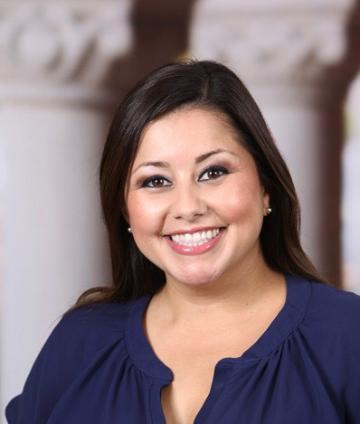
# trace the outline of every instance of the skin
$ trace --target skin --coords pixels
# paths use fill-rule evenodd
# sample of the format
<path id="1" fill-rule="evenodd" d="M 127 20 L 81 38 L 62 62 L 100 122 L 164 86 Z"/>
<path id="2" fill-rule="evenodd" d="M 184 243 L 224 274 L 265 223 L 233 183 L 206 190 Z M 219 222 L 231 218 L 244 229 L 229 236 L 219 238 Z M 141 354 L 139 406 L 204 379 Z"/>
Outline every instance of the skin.
<path id="1" fill-rule="evenodd" d="M 259 237 L 264 217 L 270 204 L 269 196 L 262 187 L 253 158 L 241 144 L 239 137 L 224 115 L 217 111 L 198 108 L 186 108 L 171 113 L 148 125 L 143 132 L 139 148 L 130 174 L 127 197 L 127 212 L 134 239 L 138 247 L 146 257 L 164 271 L 167 284 L 151 299 L 144 318 L 145 332 L 156 354 L 174 372 L 175 378 L 172 384 L 162 390 L 163 409 L 168 423 L 191 423 L 203 403 L 210 389 L 215 363 L 223 357 L 238 357 L 258 339 L 284 305 L 286 294 L 285 278 L 270 269 L 265 262 L 261 250 Z M 210 251 L 195 255 L 183 255 L 173 251 L 165 235 L 199 227 L 226 227 L 219 241 Z M 196 157 L 219 150 L 224 150 L 196 164 Z M 166 162 L 166 166 L 159 166 L 159 162 Z M 150 162 L 158 164 L 144 166 Z"/>
<path id="2" fill-rule="evenodd" d="M 221 293 L 224 288 L 251 275 L 255 267 L 266 268 L 260 248 L 259 236 L 264 216 L 269 205 L 269 198 L 261 185 L 253 158 L 239 142 L 238 136 L 221 113 L 200 109 L 183 109 L 172 113 L 150 124 L 143 132 L 139 149 L 132 168 L 127 199 L 127 210 L 130 224 L 135 242 L 144 255 L 165 272 L 167 285 L 192 295 L 204 296 L 205 292 Z M 171 250 L 164 235 L 179 231 L 208 226 L 213 227 L 226 227 L 225 231 L 216 247 L 208 252 L 194 256 L 181 255 Z M 220 149 L 230 151 L 212 155 L 198 165 L 194 159 L 205 153 Z M 207 168 L 214 165 L 224 166 L 228 170 L 228 174 L 219 172 L 203 173 Z M 169 167 L 149 166 L 141 166 L 144 162 L 168 162 Z M 144 180 L 155 175 L 163 178 L 149 183 L 147 187 L 142 187 Z"/>

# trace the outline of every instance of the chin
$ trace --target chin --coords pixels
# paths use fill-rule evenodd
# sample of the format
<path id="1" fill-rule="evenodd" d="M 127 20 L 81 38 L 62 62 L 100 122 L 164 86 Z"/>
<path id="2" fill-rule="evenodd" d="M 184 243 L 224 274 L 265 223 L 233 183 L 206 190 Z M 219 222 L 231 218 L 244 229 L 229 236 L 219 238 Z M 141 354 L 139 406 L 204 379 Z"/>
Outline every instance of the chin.
<path id="1" fill-rule="evenodd" d="M 209 284 L 210 284 L 215 281 L 219 277 L 218 273 L 200 272 L 191 272 L 184 274 L 183 272 L 181 275 L 175 276 L 174 277 L 177 281 L 181 283 L 186 285 L 197 286 L 203 286 Z"/>

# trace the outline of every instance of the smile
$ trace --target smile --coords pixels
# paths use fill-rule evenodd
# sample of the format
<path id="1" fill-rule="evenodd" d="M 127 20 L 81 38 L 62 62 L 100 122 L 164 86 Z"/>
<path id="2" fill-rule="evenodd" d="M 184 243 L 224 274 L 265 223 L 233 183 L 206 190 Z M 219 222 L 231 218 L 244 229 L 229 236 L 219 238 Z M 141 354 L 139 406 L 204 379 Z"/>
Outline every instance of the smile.
<path id="1" fill-rule="evenodd" d="M 217 245 L 223 234 L 225 229 L 226 228 L 223 227 L 219 228 L 208 229 L 203 231 L 197 231 L 189 233 L 173 234 L 165 237 L 169 244 L 172 249 L 177 253 L 185 255 L 195 255 L 207 252 Z"/>
<path id="2" fill-rule="evenodd" d="M 220 233 L 220 228 L 216 229 L 198 232 L 181 234 L 175 234 L 170 237 L 172 241 L 178 244 L 185 246 L 198 246 L 203 244 L 216 237 Z"/>

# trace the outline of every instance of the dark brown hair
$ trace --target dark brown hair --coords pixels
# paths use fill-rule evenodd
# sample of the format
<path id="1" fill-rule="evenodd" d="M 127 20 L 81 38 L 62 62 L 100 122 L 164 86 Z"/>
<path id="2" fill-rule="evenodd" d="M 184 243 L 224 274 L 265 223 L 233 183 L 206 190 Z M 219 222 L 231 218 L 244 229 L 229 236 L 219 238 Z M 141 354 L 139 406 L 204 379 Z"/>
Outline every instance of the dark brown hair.
<path id="1" fill-rule="evenodd" d="M 165 283 L 164 272 L 150 262 L 138 249 L 127 230 L 128 226 L 125 201 L 128 176 L 138 148 L 141 135 L 147 124 L 182 107 L 194 107 L 209 108 L 224 113 L 239 135 L 243 145 L 254 158 L 262 185 L 269 195 L 273 211 L 264 221 L 260 236 L 261 248 L 267 264 L 274 270 L 284 273 L 293 274 L 317 281 L 323 281 L 302 249 L 299 238 L 300 220 L 299 204 L 293 183 L 287 167 L 273 140 L 272 136 L 256 103 L 244 85 L 236 75 L 224 65 L 211 61 L 191 61 L 184 63 L 171 63 L 158 68 L 137 84 L 121 103 L 114 117 L 104 149 L 100 167 L 100 185 L 103 214 L 109 237 L 113 280 L 111 286 L 93 288 L 82 293 L 74 307 L 85 304 L 109 301 L 122 301 L 157 292 Z"/>

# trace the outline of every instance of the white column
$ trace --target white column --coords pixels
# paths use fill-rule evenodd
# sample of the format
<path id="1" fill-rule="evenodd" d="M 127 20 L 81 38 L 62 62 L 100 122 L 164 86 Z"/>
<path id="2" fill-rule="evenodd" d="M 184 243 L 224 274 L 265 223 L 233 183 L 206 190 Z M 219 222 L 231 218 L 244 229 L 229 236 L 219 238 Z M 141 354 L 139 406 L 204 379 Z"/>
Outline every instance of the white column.
<path id="1" fill-rule="evenodd" d="M 302 239 L 304 248 L 323 275 L 336 285 L 341 284 L 340 255 L 340 186 L 341 181 L 340 162 L 343 125 L 342 118 L 342 104 L 348 78 L 343 71 L 354 65 L 347 62 L 347 21 L 356 0 L 304 0 L 296 2 L 288 0 L 279 0 L 271 2 L 264 0 L 246 0 L 239 2 L 235 0 L 198 0 L 193 17 L 190 51 L 195 57 L 218 60 L 232 67 L 249 88 L 257 101 L 273 133 L 278 146 L 290 168 L 300 200 L 302 211 Z"/>
<path id="2" fill-rule="evenodd" d="M 128 26 L 128 3 L 104 0 L 78 2 L 0 2 L 2 20 L 0 29 L 0 159 L 1 301 L 1 403 L 1 423 L 5 405 L 11 397 L 20 392 L 30 368 L 45 339 L 61 315 L 86 288 L 110 282 L 110 271 L 105 230 L 102 220 L 99 200 L 98 175 L 100 156 L 109 121 L 108 110 L 112 108 L 114 100 L 111 87 L 106 84 L 106 76 L 115 61 L 126 52 L 130 44 L 130 32 Z"/>
<path id="3" fill-rule="evenodd" d="M 343 267 L 344 279 L 345 287 L 360 294 L 360 188 L 359 184 L 360 180 L 360 84 L 360 73 L 357 78 L 350 88 L 350 92 L 347 101 L 346 119 L 348 123 L 347 134 L 347 138 L 343 154 L 344 176 L 344 189 L 342 210 L 343 228 L 343 237 L 342 241 L 344 266 Z"/>

